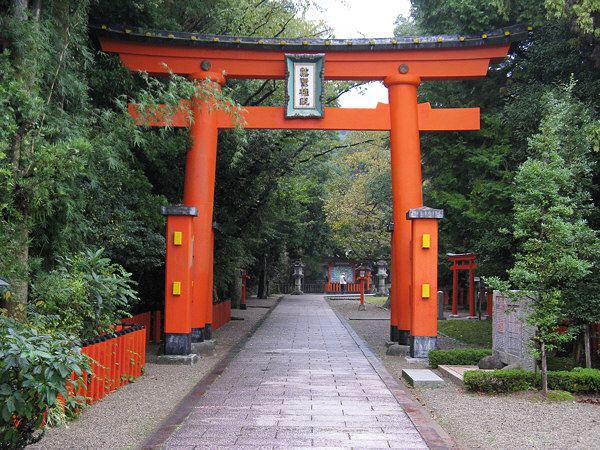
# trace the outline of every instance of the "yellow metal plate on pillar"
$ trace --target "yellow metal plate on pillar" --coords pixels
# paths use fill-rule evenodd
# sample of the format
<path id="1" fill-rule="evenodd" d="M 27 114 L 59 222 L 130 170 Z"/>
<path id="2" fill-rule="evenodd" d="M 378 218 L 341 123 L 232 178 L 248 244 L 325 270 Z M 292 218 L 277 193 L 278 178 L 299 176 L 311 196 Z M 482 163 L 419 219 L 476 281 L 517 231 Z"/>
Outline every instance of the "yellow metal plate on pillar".
<path id="1" fill-rule="evenodd" d="M 173 282 L 172 290 L 172 294 L 175 295 L 181 295 L 181 282 L 177 281 Z"/>
<path id="2" fill-rule="evenodd" d="M 182 232 L 176 231 L 175 230 L 173 237 L 173 244 L 177 246 L 183 245 L 182 244 Z"/>
<path id="3" fill-rule="evenodd" d="M 431 235 L 429 234 L 423 234 L 422 237 L 422 248 L 427 249 L 429 249 L 431 246 Z"/>
<path id="4" fill-rule="evenodd" d="M 429 298 L 430 296 L 430 284 L 423 284 L 422 287 L 422 298 Z"/>

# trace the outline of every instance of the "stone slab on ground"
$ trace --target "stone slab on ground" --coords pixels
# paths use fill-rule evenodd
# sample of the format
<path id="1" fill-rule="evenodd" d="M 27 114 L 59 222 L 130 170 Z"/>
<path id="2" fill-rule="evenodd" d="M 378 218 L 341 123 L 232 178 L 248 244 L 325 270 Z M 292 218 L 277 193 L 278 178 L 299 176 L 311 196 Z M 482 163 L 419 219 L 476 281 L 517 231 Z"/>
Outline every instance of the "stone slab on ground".
<path id="1" fill-rule="evenodd" d="M 442 374 L 442 375 L 446 376 L 457 385 L 462 386 L 464 373 L 469 370 L 479 370 L 477 365 L 439 365 L 438 369 Z"/>
<path id="2" fill-rule="evenodd" d="M 403 369 L 402 373 L 402 377 L 411 385 L 416 388 L 432 388 L 437 387 L 444 384 L 444 380 L 429 369 Z"/>

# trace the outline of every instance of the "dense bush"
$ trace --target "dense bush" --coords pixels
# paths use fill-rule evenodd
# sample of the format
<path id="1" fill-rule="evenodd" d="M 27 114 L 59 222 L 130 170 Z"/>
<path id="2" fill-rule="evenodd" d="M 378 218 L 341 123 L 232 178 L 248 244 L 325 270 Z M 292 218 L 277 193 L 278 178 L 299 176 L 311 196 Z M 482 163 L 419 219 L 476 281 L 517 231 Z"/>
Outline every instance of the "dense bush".
<path id="1" fill-rule="evenodd" d="M 71 398 L 67 392 L 67 379 L 73 372 L 80 376 L 83 370 L 89 370 L 88 358 L 65 336 L 60 334 L 52 335 L 41 333 L 28 324 L 0 315 L 0 448 L 20 449 L 41 439 L 44 432 L 40 427 L 46 412 L 54 406 L 59 393 L 65 398 L 65 409 L 67 413 L 74 411 L 82 406 L 82 397 Z"/>
<path id="2" fill-rule="evenodd" d="M 502 392 L 512 392 L 530 389 L 533 385 L 535 381 L 535 373 L 520 369 L 515 370 L 473 371 L 468 371 L 464 373 L 463 381 L 465 386 L 468 390 L 487 393 Z"/>
<path id="3" fill-rule="evenodd" d="M 463 379 L 466 389 L 473 391 L 491 393 L 511 392 L 541 387 L 541 374 L 523 370 L 496 370 L 494 371 L 466 371 Z M 548 388 L 576 393 L 600 393 L 600 371 L 593 369 L 575 368 L 571 371 L 548 371 Z"/>
<path id="4" fill-rule="evenodd" d="M 440 365 L 476 365 L 483 357 L 492 355 L 492 350 L 488 349 L 464 349 L 442 350 L 438 350 L 434 349 L 429 351 L 428 355 L 429 359 L 429 363 L 432 368 L 436 368 Z"/>
<path id="5" fill-rule="evenodd" d="M 564 371 L 548 372 L 548 385 L 549 389 L 562 390 L 574 393 L 600 393 L 600 371 L 596 369 L 575 368 L 571 371 Z M 539 379 L 536 379 L 536 386 L 539 386 Z"/>
<path id="6" fill-rule="evenodd" d="M 112 327 L 119 319 L 128 315 L 129 306 L 139 299 L 133 287 L 135 283 L 120 265 L 111 263 L 109 259 L 103 256 L 103 249 L 96 251 L 87 250 L 70 257 L 59 258 L 59 267 L 55 270 L 39 277 L 34 286 L 35 312 L 46 330 L 55 330 L 75 335 L 82 340 L 88 339 L 100 334 L 110 332 Z"/>

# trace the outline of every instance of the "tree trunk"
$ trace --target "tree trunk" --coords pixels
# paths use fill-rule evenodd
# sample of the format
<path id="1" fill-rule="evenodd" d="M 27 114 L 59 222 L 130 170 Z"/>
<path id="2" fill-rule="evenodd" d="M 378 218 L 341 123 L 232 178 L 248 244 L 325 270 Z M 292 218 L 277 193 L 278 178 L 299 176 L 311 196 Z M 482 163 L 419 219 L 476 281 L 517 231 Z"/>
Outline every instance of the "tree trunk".
<path id="1" fill-rule="evenodd" d="M 573 344 L 573 366 L 578 366 L 582 359 L 581 357 L 581 353 L 582 353 L 581 349 L 583 345 L 583 333 L 578 333 L 577 338 Z"/>
<path id="2" fill-rule="evenodd" d="M 263 271 L 264 275 L 263 280 L 263 296 L 259 298 L 267 299 L 269 295 L 269 282 L 267 264 L 267 256 L 266 253 L 263 257 Z"/>
<path id="3" fill-rule="evenodd" d="M 16 280 L 12 282 L 10 287 L 12 294 L 7 300 L 8 315 L 22 321 L 26 315 L 26 308 L 28 296 L 28 284 L 27 277 L 23 280 Z M 29 231 L 26 224 L 26 220 L 20 224 L 18 240 L 20 245 L 16 249 L 15 254 L 20 264 L 26 269 L 28 261 L 29 247 Z"/>
<path id="4" fill-rule="evenodd" d="M 231 301 L 231 308 L 239 309 L 241 303 L 242 289 L 242 285 L 241 281 L 236 274 L 235 278 L 233 282 L 230 286 L 229 292 L 229 296 Z"/>
<path id="5" fill-rule="evenodd" d="M 542 391 L 544 396 L 547 396 L 548 392 L 547 375 L 547 357 L 545 343 L 543 339 L 540 342 L 541 364 L 542 362 L 541 372 L 542 382 L 541 380 L 542 386 Z"/>
<path id="6" fill-rule="evenodd" d="M 585 359 L 585 367 L 587 368 L 592 368 L 591 361 L 590 337 L 590 333 L 589 324 L 585 324 L 584 331 L 584 337 Z"/>
<path id="7" fill-rule="evenodd" d="M 26 13 L 28 6 L 28 1 L 26 0 L 13 0 L 12 5 L 13 11 L 13 15 L 19 19 L 22 20 L 26 20 L 27 18 L 27 13 Z"/>
<path id="8" fill-rule="evenodd" d="M 388 293 L 388 297 L 386 301 L 383 305 L 383 308 L 390 309 L 391 307 L 391 288 Z"/>
<path id="9" fill-rule="evenodd" d="M 265 273 L 263 268 L 261 268 L 259 276 L 258 284 L 257 289 L 257 298 L 266 298 L 265 296 L 265 292 L 264 285 L 265 285 L 264 281 L 265 277 Z"/>

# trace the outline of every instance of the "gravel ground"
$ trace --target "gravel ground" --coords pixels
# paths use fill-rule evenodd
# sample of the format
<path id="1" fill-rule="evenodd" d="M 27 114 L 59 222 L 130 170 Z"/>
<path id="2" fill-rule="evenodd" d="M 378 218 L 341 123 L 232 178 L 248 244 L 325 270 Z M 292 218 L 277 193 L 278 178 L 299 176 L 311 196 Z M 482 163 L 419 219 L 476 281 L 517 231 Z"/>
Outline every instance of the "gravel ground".
<path id="1" fill-rule="evenodd" d="M 430 411 L 433 418 L 450 434 L 461 449 L 477 448 L 510 449 L 585 449 L 600 448 L 600 405 L 572 402 L 550 402 L 531 392 L 502 395 L 486 395 L 467 392 L 446 379 L 446 383 L 441 387 L 433 389 L 410 389 L 420 403 Z M 382 361 L 390 373 L 400 379 L 402 369 L 425 367 L 424 365 L 408 364 L 404 358 L 385 355 L 385 343 L 389 338 L 390 320 L 355 320 L 362 318 L 389 318 L 389 311 L 367 303 L 367 311 L 358 311 L 358 303 L 354 301 L 330 301 L 331 305 L 343 314 L 354 328 L 369 344 Z M 457 343 L 443 337 L 438 339 L 438 347 L 443 348 L 453 348 Z"/>
<path id="2" fill-rule="evenodd" d="M 237 342 L 247 336 L 257 322 L 269 312 L 270 308 L 276 304 L 278 298 L 270 298 L 266 300 L 247 299 L 248 310 L 232 310 L 232 317 L 244 320 L 233 320 L 213 333 L 216 344 L 216 355 L 201 358 L 194 366 L 159 365 L 154 362 L 158 353 L 158 346 L 154 345 L 148 348 L 147 355 L 146 373 L 131 384 L 125 386 L 86 409 L 79 418 L 60 427 L 49 429 L 42 440 L 28 449 L 128 449 L 140 446 L 193 388 Z"/>

